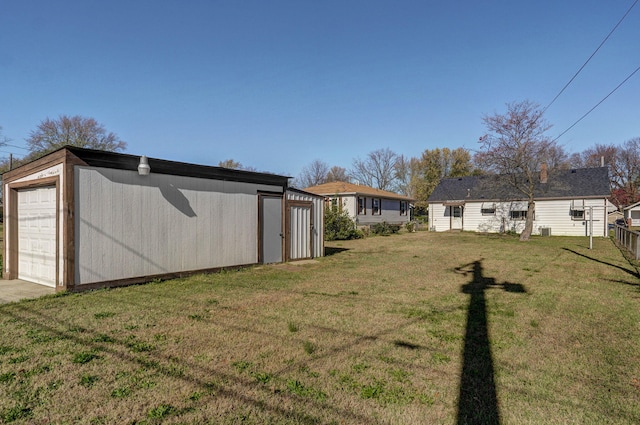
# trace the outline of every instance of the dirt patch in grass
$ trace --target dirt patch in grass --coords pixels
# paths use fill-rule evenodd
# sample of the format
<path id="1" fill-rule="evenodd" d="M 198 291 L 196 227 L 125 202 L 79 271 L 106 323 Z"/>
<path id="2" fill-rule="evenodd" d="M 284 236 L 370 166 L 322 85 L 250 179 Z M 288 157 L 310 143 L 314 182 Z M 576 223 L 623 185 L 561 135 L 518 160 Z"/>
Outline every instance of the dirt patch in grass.
<path id="1" fill-rule="evenodd" d="M 585 238 L 535 238 L 527 244 L 508 236 L 419 232 L 329 244 L 334 254 L 310 263 L 260 267 L 124 288 L 48 298 L 0 306 L 0 423 L 298 423 L 460 423 L 464 422 L 543 423 L 637 423 L 640 417 L 640 293 L 637 273 L 607 238 L 595 240 L 591 251 Z"/>

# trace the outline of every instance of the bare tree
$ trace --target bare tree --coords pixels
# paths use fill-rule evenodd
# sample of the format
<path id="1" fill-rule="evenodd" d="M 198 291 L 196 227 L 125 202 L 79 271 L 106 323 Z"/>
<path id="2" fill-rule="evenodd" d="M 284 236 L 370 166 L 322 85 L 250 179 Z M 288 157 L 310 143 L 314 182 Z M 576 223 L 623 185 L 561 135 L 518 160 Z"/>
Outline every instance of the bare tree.
<path id="1" fill-rule="evenodd" d="M 387 148 L 377 150 L 370 152 L 364 160 L 358 158 L 353 161 L 351 173 L 352 180 L 355 180 L 368 186 L 384 190 L 392 190 L 395 182 L 395 167 L 399 156 Z"/>
<path id="2" fill-rule="evenodd" d="M 620 198 L 626 198 L 627 202 L 632 203 L 638 198 L 638 189 L 640 182 L 640 136 L 629 140 L 619 147 L 617 153 L 615 160 L 610 165 L 610 176 L 612 185 L 614 189 L 618 189 L 618 193 L 625 195 Z"/>
<path id="3" fill-rule="evenodd" d="M 115 134 L 106 130 L 104 126 L 98 123 L 95 119 L 78 116 L 72 116 L 62 115 L 56 120 L 46 119 L 39 124 L 36 130 L 31 132 L 27 141 L 30 151 L 30 157 L 32 158 L 43 155 L 66 145 L 87 148 L 110 151 L 122 151 L 126 149 L 126 143 L 118 138 Z"/>
<path id="4" fill-rule="evenodd" d="M 333 166 L 328 172 L 325 179 L 326 182 L 334 182 L 339 181 L 346 182 L 350 182 L 350 178 L 349 178 L 347 170 L 345 168 L 337 166 Z"/>
<path id="5" fill-rule="evenodd" d="M 314 186 L 325 183 L 327 180 L 327 176 L 330 170 L 328 164 L 318 159 L 316 159 L 310 164 L 304 167 L 297 179 L 294 180 L 294 186 L 304 188 Z"/>
<path id="6" fill-rule="evenodd" d="M 611 144 L 597 144 L 590 148 L 586 149 L 580 153 L 572 154 L 570 163 L 572 167 L 576 168 L 587 167 L 599 167 L 605 164 L 609 169 L 609 174 L 612 191 L 611 202 L 619 207 L 633 203 L 640 199 L 638 192 L 640 185 L 640 138 L 634 138 L 627 141 L 620 146 Z"/>
<path id="7" fill-rule="evenodd" d="M 507 185 L 527 201 L 527 214 L 524 229 L 519 237 L 521 241 L 529 240 L 533 227 L 536 191 L 539 186 L 539 172 L 544 164 L 549 162 L 550 154 L 556 151 L 559 147 L 544 134 L 551 127 L 543 118 L 539 106 L 528 101 L 508 103 L 506 113 L 482 117 L 489 133 L 479 138 L 480 150 L 475 156 L 476 163 L 481 164 L 485 170 L 498 175 L 496 182 L 502 185 Z"/>

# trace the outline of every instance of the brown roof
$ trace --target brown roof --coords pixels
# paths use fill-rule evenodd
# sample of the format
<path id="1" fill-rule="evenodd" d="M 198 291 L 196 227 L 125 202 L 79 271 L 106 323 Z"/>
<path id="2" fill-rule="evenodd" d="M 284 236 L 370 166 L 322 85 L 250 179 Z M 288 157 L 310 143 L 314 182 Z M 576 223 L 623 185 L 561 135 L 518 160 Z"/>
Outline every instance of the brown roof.
<path id="1" fill-rule="evenodd" d="M 412 201 L 413 199 L 409 197 L 391 192 L 378 189 L 366 186 L 344 182 L 331 182 L 306 188 L 304 190 L 318 195 L 329 196 L 338 194 L 361 195 L 373 196 L 377 197 Z"/>

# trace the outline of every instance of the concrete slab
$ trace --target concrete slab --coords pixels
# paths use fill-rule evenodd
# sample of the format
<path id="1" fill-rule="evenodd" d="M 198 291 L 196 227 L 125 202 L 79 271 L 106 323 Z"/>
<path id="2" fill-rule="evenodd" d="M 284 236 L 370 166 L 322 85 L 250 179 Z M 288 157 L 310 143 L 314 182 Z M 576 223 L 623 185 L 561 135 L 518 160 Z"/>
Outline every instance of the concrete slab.
<path id="1" fill-rule="evenodd" d="M 30 298 L 37 298 L 46 295 L 55 293 L 55 288 L 20 280 L 0 280 L 0 304 L 8 303 Z"/>

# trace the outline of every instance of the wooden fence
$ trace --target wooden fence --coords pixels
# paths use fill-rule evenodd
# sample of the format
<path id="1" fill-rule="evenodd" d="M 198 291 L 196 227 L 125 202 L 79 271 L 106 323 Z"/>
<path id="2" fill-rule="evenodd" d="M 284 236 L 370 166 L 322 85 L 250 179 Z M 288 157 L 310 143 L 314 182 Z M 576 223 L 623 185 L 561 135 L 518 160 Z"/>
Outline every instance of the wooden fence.
<path id="1" fill-rule="evenodd" d="M 615 224 L 615 239 L 618 246 L 625 248 L 636 260 L 640 259 L 640 232 L 632 230 L 626 227 Z"/>

